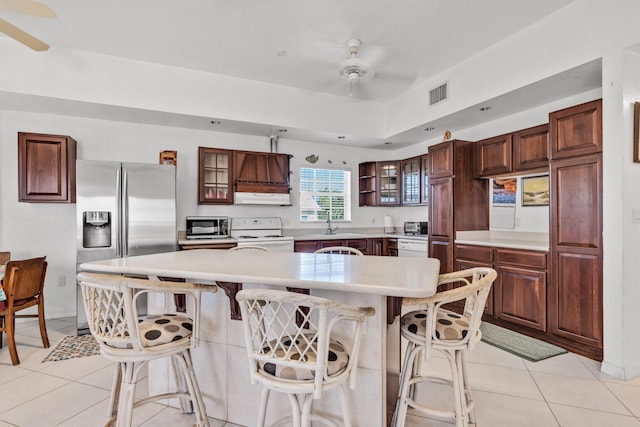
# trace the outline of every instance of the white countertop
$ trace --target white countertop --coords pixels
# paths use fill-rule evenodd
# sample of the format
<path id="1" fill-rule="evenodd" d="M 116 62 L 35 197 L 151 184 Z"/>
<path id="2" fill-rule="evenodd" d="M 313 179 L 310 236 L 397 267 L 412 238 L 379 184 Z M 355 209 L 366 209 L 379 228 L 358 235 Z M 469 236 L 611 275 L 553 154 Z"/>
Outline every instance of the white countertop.
<path id="1" fill-rule="evenodd" d="M 519 249 L 545 251 L 549 251 L 549 233 L 527 232 L 499 231 L 490 230 L 484 230 L 480 231 L 460 231 L 456 233 L 455 244 L 463 244 Z"/>
<path id="2" fill-rule="evenodd" d="M 208 249 L 191 250 L 87 262 L 80 265 L 80 270 L 110 273 L 121 273 L 182 278 L 194 281 L 223 281 L 241 283 L 252 283 L 314 289 L 320 289 L 403 297 L 425 297 L 435 293 L 439 271 L 438 259 L 426 258 L 418 263 L 412 258 L 375 256 L 353 256 L 347 255 L 275 252 L 249 252 Z"/>
<path id="3" fill-rule="evenodd" d="M 382 232 L 365 233 L 351 232 L 346 231 L 331 235 L 320 233 L 313 233 L 296 235 L 292 235 L 294 241 L 327 240 L 354 239 L 379 238 L 400 238 L 405 239 L 425 241 L 428 239 L 427 235 L 386 234 Z M 182 246 L 191 245 L 218 244 L 236 243 L 238 239 L 230 238 L 224 239 L 194 239 L 190 240 L 186 239 L 182 239 L 178 240 L 178 244 Z"/>

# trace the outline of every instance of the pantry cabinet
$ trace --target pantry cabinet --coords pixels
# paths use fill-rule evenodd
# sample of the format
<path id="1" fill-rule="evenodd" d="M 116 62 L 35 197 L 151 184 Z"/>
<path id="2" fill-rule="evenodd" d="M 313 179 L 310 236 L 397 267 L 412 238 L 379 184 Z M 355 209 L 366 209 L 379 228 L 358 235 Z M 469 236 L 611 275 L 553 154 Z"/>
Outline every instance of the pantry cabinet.
<path id="1" fill-rule="evenodd" d="M 18 132 L 18 190 L 20 202 L 61 203 L 75 203 L 76 197 L 76 142 L 71 136 Z"/>
<path id="2" fill-rule="evenodd" d="M 468 160 L 473 158 L 473 142 L 459 140 L 451 140 L 429 147 L 429 210 L 429 225 L 428 229 L 429 243 L 429 256 L 440 260 L 440 273 L 453 271 L 454 265 L 454 252 L 453 244 L 456 231 L 489 230 L 489 197 L 488 180 L 479 179 L 475 178 L 476 172 L 473 162 Z"/>

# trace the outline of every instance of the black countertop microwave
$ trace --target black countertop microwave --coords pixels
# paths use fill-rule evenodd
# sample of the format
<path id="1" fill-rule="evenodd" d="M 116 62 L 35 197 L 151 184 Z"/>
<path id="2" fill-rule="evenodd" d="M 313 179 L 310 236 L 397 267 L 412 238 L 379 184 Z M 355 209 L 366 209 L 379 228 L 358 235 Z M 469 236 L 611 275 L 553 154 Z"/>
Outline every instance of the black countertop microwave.
<path id="1" fill-rule="evenodd" d="M 186 219 L 186 238 L 190 240 L 193 239 L 205 239 L 228 238 L 228 227 L 229 219 L 225 216 L 188 216 Z"/>

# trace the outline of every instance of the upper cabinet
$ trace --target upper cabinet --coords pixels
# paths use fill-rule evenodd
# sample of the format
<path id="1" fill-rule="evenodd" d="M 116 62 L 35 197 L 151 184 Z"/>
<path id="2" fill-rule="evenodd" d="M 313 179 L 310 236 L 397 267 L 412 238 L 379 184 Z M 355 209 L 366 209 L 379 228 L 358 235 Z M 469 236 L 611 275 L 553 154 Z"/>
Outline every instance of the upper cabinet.
<path id="1" fill-rule="evenodd" d="M 476 159 L 479 177 L 487 178 L 512 174 L 525 173 L 548 170 L 549 164 L 549 139 L 548 124 L 541 125 L 502 135 L 481 140 L 476 143 Z"/>
<path id="2" fill-rule="evenodd" d="M 289 154 L 254 152 L 220 149 L 216 148 L 199 147 L 199 204 L 234 204 L 234 192 L 259 193 L 289 193 Z"/>
<path id="3" fill-rule="evenodd" d="M 600 99 L 551 113 L 549 117 L 550 123 L 550 133 L 551 159 L 569 158 L 577 156 L 602 152 L 602 100 Z"/>
<path id="4" fill-rule="evenodd" d="M 428 170 L 429 179 L 432 179 L 446 177 L 453 175 L 454 163 L 454 154 L 453 143 L 441 143 L 429 147 Z"/>
<path id="5" fill-rule="evenodd" d="M 477 155 L 477 161 L 479 168 L 479 176 L 486 177 L 500 175 L 513 172 L 512 163 L 512 154 L 513 134 L 507 134 L 482 140 L 476 143 Z"/>
<path id="6" fill-rule="evenodd" d="M 382 162 L 377 162 L 378 206 L 396 206 L 400 204 L 400 195 L 401 191 L 400 184 L 400 161 L 384 161 Z"/>
<path id="7" fill-rule="evenodd" d="M 76 181 L 75 173 L 76 159 L 76 141 L 69 136 L 18 132 L 18 166 L 19 202 L 26 202 L 75 203 L 76 195 L 75 187 Z"/>
<path id="8" fill-rule="evenodd" d="M 411 158 L 401 161 L 402 198 L 402 205 L 412 205 L 421 203 L 421 156 Z"/>
<path id="9" fill-rule="evenodd" d="M 199 176 L 198 180 L 199 186 L 199 204 L 233 204 L 233 190 L 232 186 L 233 168 L 233 150 L 228 150 L 211 148 L 199 147 L 198 151 L 199 155 Z"/>
<path id="10" fill-rule="evenodd" d="M 548 168 L 550 159 L 549 152 L 549 124 L 541 125 L 518 131 L 513 134 L 513 162 L 515 171 L 530 171 Z"/>
<path id="11" fill-rule="evenodd" d="M 240 151 L 234 151 L 236 175 L 235 182 L 237 192 L 272 193 L 288 194 L 290 189 L 289 160 L 289 154 Z"/>
<path id="12" fill-rule="evenodd" d="M 399 161 L 364 162 L 359 164 L 359 206 L 415 206 L 428 204 L 428 155 L 426 154 Z"/>

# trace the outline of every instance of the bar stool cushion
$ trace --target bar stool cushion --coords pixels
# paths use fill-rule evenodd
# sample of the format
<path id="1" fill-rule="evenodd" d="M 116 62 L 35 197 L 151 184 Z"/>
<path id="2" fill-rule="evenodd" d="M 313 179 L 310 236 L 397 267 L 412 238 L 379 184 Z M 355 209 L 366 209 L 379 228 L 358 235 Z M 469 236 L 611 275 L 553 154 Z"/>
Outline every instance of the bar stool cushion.
<path id="1" fill-rule="evenodd" d="M 185 316 L 173 314 L 161 314 L 159 315 L 152 315 L 140 316 L 138 319 L 139 324 L 140 336 L 142 343 L 145 347 L 153 347 L 159 345 L 165 344 L 191 336 L 193 328 L 193 321 L 189 318 Z"/>
<path id="2" fill-rule="evenodd" d="M 436 329 L 435 334 L 438 339 L 442 341 L 454 341 L 462 339 L 468 334 L 469 324 L 469 320 L 467 317 L 448 310 L 440 309 L 436 317 Z M 424 339 L 426 332 L 427 309 L 424 310 L 418 310 L 410 312 L 402 316 L 401 321 L 401 333 L 406 336 L 409 336 L 415 339 Z"/>
<path id="3" fill-rule="evenodd" d="M 308 369 L 281 366 L 273 363 L 263 361 L 259 363 L 259 368 L 265 372 L 278 378 L 294 380 L 314 380 L 315 372 Z M 329 377 L 342 373 L 347 367 L 349 359 L 349 355 L 344 345 L 335 339 L 330 339 L 329 346 L 327 368 L 327 373 Z M 277 340 L 272 340 L 269 346 L 263 347 L 263 354 L 269 356 L 281 359 L 285 358 L 285 353 L 288 351 L 287 360 L 295 361 L 300 360 L 300 352 L 308 345 L 298 339 L 294 346 L 290 340 L 283 343 L 285 348 L 279 347 L 273 350 L 277 344 Z M 315 338 L 312 343 L 313 351 L 308 351 L 304 357 L 306 361 L 314 362 L 317 345 Z M 308 341 L 314 338 L 314 333 L 304 334 Z"/>

